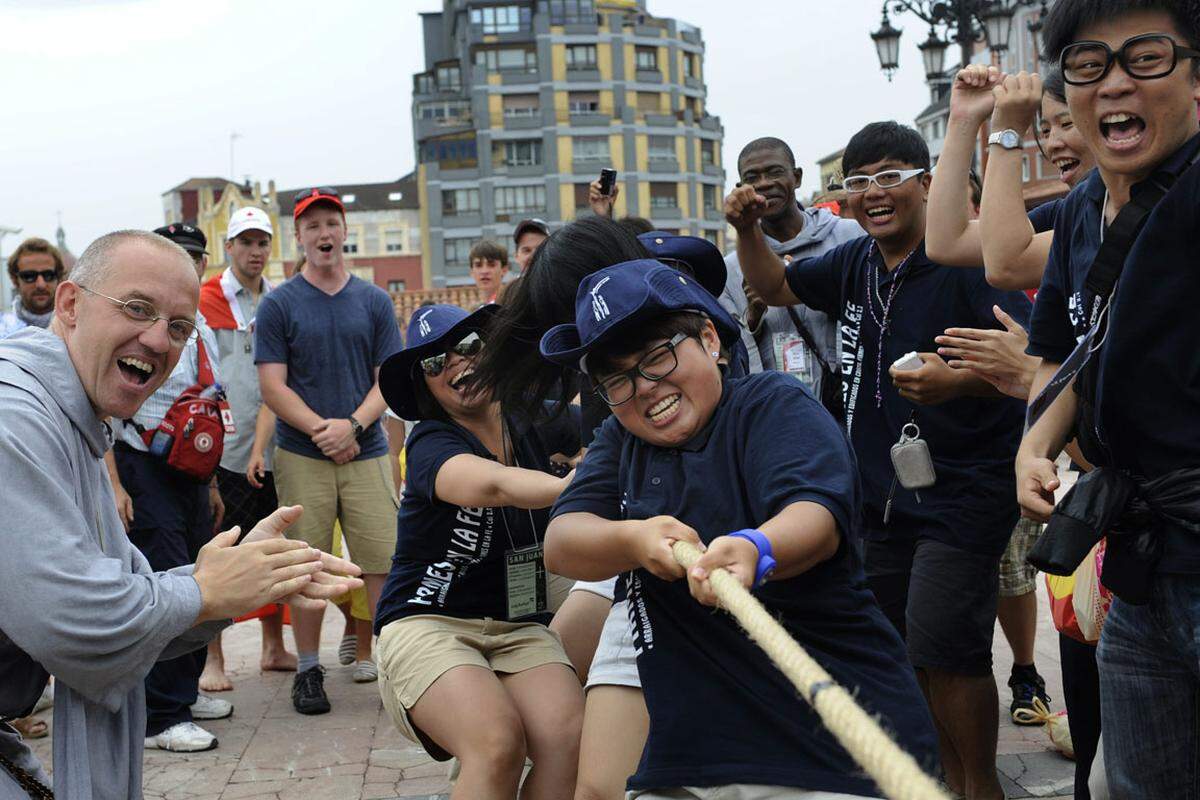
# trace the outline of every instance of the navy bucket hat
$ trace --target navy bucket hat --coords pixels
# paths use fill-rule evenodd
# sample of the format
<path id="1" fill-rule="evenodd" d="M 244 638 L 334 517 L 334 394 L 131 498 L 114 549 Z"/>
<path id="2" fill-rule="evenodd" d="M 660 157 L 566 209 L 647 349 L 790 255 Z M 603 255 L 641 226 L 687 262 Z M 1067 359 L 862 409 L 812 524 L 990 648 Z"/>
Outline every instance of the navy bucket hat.
<path id="1" fill-rule="evenodd" d="M 703 288 L 715 297 L 720 297 L 725 289 L 727 277 L 727 269 L 721 252 L 714 244 L 703 238 L 673 234 L 662 231 L 652 231 L 636 237 L 654 259 L 669 263 L 675 262 L 693 275 Z"/>
<path id="2" fill-rule="evenodd" d="M 413 314 L 408 324 L 405 347 L 385 360 L 380 369 L 379 382 L 382 395 L 390 408 L 404 420 L 420 420 L 413 383 L 419 379 L 417 365 L 422 359 L 445 352 L 469 332 L 482 332 L 486 330 L 491 319 L 500 307 L 494 304 L 488 304 L 471 313 L 452 305 L 434 305 L 418 308 Z"/>
<path id="3" fill-rule="evenodd" d="M 586 371 L 581 360 L 591 349 L 645 319 L 676 311 L 694 311 L 702 313 L 712 320 L 723 343 L 729 347 L 739 340 L 740 332 L 736 326 L 730 327 L 730 318 L 714 297 L 699 281 L 671 267 L 654 260 L 640 259 L 610 266 L 588 276 L 581 284 L 577 293 L 575 323 L 555 326 L 542 337 L 539 350 L 545 358 L 555 363 Z"/>

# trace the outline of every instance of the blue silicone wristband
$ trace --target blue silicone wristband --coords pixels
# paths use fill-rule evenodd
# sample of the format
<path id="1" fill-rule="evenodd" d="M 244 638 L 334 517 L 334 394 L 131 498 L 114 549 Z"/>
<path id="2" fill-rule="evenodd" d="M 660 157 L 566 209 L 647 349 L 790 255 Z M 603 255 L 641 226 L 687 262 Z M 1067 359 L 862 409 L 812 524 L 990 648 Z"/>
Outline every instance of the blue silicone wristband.
<path id="1" fill-rule="evenodd" d="M 756 529 L 744 529 L 728 534 L 729 536 L 746 539 L 754 544 L 759 554 L 754 581 L 753 588 L 757 588 L 764 584 L 776 567 L 776 561 L 773 557 L 773 552 L 769 539 L 760 531 Z"/>

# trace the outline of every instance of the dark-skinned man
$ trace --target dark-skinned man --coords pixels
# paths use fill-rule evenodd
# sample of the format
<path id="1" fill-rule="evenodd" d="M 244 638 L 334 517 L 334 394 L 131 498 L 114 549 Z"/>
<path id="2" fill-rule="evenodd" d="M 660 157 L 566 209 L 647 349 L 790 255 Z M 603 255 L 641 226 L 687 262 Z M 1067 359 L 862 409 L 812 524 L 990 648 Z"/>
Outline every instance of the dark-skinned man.
<path id="1" fill-rule="evenodd" d="M 743 340 L 749 353 L 752 372 L 775 369 L 797 375 L 820 399 L 822 391 L 822 362 L 837 372 L 837 319 L 803 305 L 769 308 L 745 282 L 736 251 L 726 256 L 727 284 L 719 302 L 743 324 Z M 773 137 L 763 137 L 752 141 L 744 147 L 738 158 L 739 186 L 747 186 L 766 199 L 766 212 L 758 221 L 768 247 L 785 262 L 817 255 L 864 234 L 862 228 L 854 221 L 840 218 L 825 209 L 806 209 L 796 201 L 795 194 L 802 178 L 802 170 L 796 167 L 792 151 L 784 141 Z M 815 354 L 807 341 L 817 345 Z"/>

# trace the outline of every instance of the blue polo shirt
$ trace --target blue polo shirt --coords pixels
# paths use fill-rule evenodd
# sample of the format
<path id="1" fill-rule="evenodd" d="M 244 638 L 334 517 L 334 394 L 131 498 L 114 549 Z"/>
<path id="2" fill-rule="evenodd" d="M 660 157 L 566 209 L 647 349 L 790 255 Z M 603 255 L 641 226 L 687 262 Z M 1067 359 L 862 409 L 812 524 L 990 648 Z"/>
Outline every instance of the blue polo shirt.
<path id="1" fill-rule="evenodd" d="M 818 502 L 836 518 L 842 541 L 834 557 L 793 578 L 770 582 L 754 592 L 788 631 L 929 770 L 936 764 L 936 736 L 900 639 L 887 622 L 867 588 L 853 538 L 857 496 L 853 454 L 836 422 L 801 384 L 789 375 L 773 372 L 724 381 L 720 402 L 704 429 L 677 450 L 653 446 L 629 434 L 613 416 L 603 423 L 574 479 L 555 505 L 551 516 L 582 511 L 615 521 L 670 515 L 695 529 L 704 542 L 740 529 L 758 527 L 793 502 Z M 626 576 L 640 679 L 652 723 L 639 768 L 627 783 L 630 789 L 737 784 L 769 784 L 865 795 L 880 794 L 777 669 L 726 613 L 716 613 L 692 599 L 685 579 L 667 583 L 640 568 Z"/>
<path id="2" fill-rule="evenodd" d="M 1129 252 L 1109 310 L 1108 334 L 1099 353 L 1096 406 L 1098 433 L 1112 464 L 1138 477 L 1153 479 L 1175 470 L 1200 465 L 1200 377 L 1195 351 L 1200 338 L 1200 275 L 1193 238 L 1200 227 L 1200 168 L 1193 163 L 1152 211 Z M 1029 353 L 1061 364 L 1088 328 L 1083 312 L 1083 284 L 1100 245 L 1104 184 L 1096 171 L 1066 198 L 1034 312 Z M 1164 523 L 1164 551 L 1158 567 L 1161 572 L 1200 574 L 1200 535 Z M 1200 136 L 1195 136 L 1163 163 L 1159 170 L 1179 171 L 1200 152 Z"/>
<path id="3" fill-rule="evenodd" d="M 1063 200 L 1059 198 L 1041 204 L 1029 211 L 1027 216 L 1036 234 L 1054 230 L 1057 216 Z"/>
<path id="4" fill-rule="evenodd" d="M 287 386 L 297 393 L 309 408 L 324 419 L 352 416 L 376 382 L 375 371 L 386 358 L 403 346 L 392 302 L 383 290 L 353 275 L 340 291 L 331 296 L 307 281 L 301 272 L 263 297 L 256 319 L 255 334 L 255 364 L 278 363 L 287 365 Z M 326 458 L 308 435 L 279 418 L 276 425 L 278 446 L 286 451 L 317 459 Z M 386 455 L 388 442 L 378 419 L 358 439 L 361 451 L 358 460 Z"/>
<path id="5" fill-rule="evenodd" d="M 461 507 L 439 499 L 434 491 L 437 474 L 448 459 L 464 453 L 495 461 L 495 457 L 473 433 L 454 423 L 428 420 L 417 423 L 406 444 L 406 479 L 397 522 L 396 548 L 391 568 L 380 597 L 374 625 L 377 635 L 388 622 L 419 614 L 432 614 L 469 619 L 507 619 L 504 552 L 543 542 L 550 509 L 528 510 L 505 507 Z M 509 428 L 514 445 L 517 466 L 550 473 L 549 454 L 573 454 L 579 451 L 579 417 L 573 411 L 533 423 L 510 417 Z M 549 622 L 549 613 L 540 621 Z"/>
<path id="6" fill-rule="evenodd" d="M 816 257 L 793 262 L 785 268 L 788 284 L 801 303 L 839 318 L 841 327 L 841 367 L 847 422 L 862 478 L 865 536 L 875 539 L 927 536 L 962 549 L 999 556 L 1005 548 L 1018 515 L 1013 464 L 1022 431 L 1024 405 L 1017 399 L 963 397 L 933 406 L 919 406 L 901 397 L 887 373 L 892 363 L 910 351 L 936 352 L 935 338 L 949 327 L 1000 328 L 991 307 L 998 304 L 1023 326 L 1028 324 L 1031 303 L 1023 292 L 1005 292 L 987 285 L 982 268 L 945 267 L 928 260 L 922 243 L 902 267 L 887 273 L 870 237 L 860 237 Z M 889 453 L 909 419 L 914 419 L 930 449 L 938 481 L 934 487 L 915 493 L 896 486 L 889 524 L 882 519 L 895 474 Z M 878 365 L 881 403 L 875 402 L 882 305 L 895 281 L 900 281 L 892 302 L 887 335 L 882 338 L 882 362 Z"/>

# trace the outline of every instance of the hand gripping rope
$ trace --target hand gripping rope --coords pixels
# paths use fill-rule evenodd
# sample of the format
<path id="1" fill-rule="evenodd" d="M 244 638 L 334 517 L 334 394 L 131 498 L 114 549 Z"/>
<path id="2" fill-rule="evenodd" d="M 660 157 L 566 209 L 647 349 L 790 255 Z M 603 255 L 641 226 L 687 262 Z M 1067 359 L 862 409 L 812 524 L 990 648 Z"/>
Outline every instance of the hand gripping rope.
<path id="1" fill-rule="evenodd" d="M 830 732 L 875 781 L 890 800 L 949 800 L 935 780 L 923 771 L 912 756 L 900 748 L 870 715 L 798 644 L 762 605 L 726 570 L 717 568 L 709 574 L 711 586 L 722 607 L 731 614 L 751 638 L 790 681 L 819 716 Z M 674 558 L 686 569 L 690 569 L 702 554 L 693 544 L 677 540 L 672 547 Z"/>

